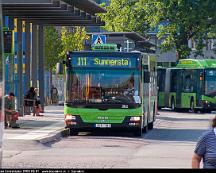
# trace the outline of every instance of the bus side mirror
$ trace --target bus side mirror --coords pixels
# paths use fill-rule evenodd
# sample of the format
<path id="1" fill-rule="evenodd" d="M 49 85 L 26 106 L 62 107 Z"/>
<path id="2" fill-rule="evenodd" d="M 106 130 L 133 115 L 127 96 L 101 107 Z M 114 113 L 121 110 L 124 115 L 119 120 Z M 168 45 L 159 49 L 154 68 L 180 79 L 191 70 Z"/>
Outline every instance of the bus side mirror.
<path id="1" fill-rule="evenodd" d="M 56 66 L 56 74 L 60 75 L 63 74 L 63 63 L 61 62 L 62 63 L 57 63 Z"/>
<path id="2" fill-rule="evenodd" d="M 150 83 L 150 72 L 148 71 L 144 71 L 144 83 Z"/>

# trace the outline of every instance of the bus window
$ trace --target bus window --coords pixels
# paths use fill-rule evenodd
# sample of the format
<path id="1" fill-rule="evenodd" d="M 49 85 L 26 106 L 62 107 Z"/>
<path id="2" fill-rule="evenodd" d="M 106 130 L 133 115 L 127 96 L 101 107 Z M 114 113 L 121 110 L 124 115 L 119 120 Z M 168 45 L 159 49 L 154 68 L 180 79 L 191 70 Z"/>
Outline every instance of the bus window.
<path id="1" fill-rule="evenodd" d="M 157 73 L 158 77 L 158 83 L 159 91 L 161 91 L 161 92 L 165 90 L 165 81 L 164 83 L 165 79 L 166 71 L 165 69 L 158 69 L 158 75 Z"/>
<path id="2" fill-rule="evenodd" d="M 68 79 L 67 85 L 68 91 L 66 96 L 67 102 L 86 103 L 100 103 L 106 101 L 110 103 L 119 103 L 124 101 L 126 103 L 134 103 L 134 96 L 140 97 L 138 72 L 128 71 L 122 71 L 117 73 L 113 70 L 100 70 L 102 71 L 96 70 L 74 70 L 72 75 Z"/>
<path id="3" fill-rule="evenodd" d="M 205 93 L 210 96 L 216 96 L 216 70 L 214 69 L 208 69 L 210 70 L 206 70 L 206 74 L 205 89 Z"/>
<path id="4" fill-rule="evenodd" d="M 177 89 L 178 73 L 178 71 L 176 70 L 172 70 L 171 73 L 171 79 L 170 84 L 171 82 L 170 86 L 171 84 L 170 88 L 170 91 L 173 92 L 175 92 Z"/>
<path id="5" fill-rule="evenodd" d="M 194 79 L 195 77 L 194 70 L 186 70 L 182 73 L 184 73 L 183 78 L 183 91 L 186 92 L 194 92 L 194 83 L 195 85 Z"/>

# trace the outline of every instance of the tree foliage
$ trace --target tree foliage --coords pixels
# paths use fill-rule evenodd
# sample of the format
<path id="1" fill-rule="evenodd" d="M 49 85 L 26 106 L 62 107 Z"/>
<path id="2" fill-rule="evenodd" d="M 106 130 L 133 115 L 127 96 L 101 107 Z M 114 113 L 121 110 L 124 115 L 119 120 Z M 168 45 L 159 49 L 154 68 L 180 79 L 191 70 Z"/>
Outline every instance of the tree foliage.
<path id="1" fill-rule="evenodd" d="M 216 1 L 212 0 L 162 0 L 121 0 L 123 1 L 116 0 L 112 0 L 109 6 L 105 7 L 108 12 L 104 14 L 99 15 L 106 23 L 105 29 L 109 31 L 134 31 L 146 36 L 146 33 L 152 30 L 157 30 L 157 34 L 158 38 L 164 40 L 161 46 L 162 50 L 168 51 L 174 48 L 178 53 L 180 58 L 187 58 L 190 54 L 191 50 L 188 46 L 188 40 L 192 39 L 197 42 L 196 47 L 197 51 L 197 55 L 202 55 L 202 49 L 204 45 L 204 41 L 208 38 L 208 34 L 212 32 L 215 33 L 216 21 Z"/>
<path id="2" fill-rule="evenodd" d="M 45 26 L 45 68 L 48 70 L 52 69 L 56 64 L 59 60 L 59 55 L 62 49 L 61 42 L 61 40 L 55 27 L 51 26 L 47 26 L 46 28 Z"/>
<path id="3" fill-rule="evenodd" d="M 56 28 L 52 26 L 47 26 L 49 27 L 45 27 L 45 67 L 48 71 L 56 67 L 56 63 L 60 62 L 61 59 L 65 59 L 67 51 L 71 51 L 78 50 L 76 51 L 83 50 L 83 42 L 86 37 L 86 33 L 85 28 L 79 27 L 74 27 L 72 31 L 67 27 L 63 27 L 58 32 Z"/>
<path id="4" fill-rule="evenodd" d="M 86 32 L 84 27 L 74 27 L 72 32 L 69 32 L 69 28 L 65 27 L 62 27 L 61 32 L 61 36 L 62 50 L 60 54 L 60 57 L 65 58 L 67 51 L 75 51 L 73 50 L 79 51 L 84 49 L 83 41 L 85 40 L 86 36 Z"/>

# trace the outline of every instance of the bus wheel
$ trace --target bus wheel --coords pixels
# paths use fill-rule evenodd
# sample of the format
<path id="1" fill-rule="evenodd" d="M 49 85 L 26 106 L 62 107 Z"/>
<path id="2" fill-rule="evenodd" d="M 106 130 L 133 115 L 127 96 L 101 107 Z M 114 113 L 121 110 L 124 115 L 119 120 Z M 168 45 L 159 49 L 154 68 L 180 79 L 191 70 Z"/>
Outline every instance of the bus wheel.
<path id="1" fill-rule="evenodd" d="M 171 110 L 174 111 L 175 109 L 175 102 L 173 97 L 172 96 L 171 103 Z"/>
<path id="2" fill-rule="evenodd" d="M 148 124 L 148 129 L 151 130 L 153 129 L 153 122 L 152 122 Z"/>
<path id="3" fill-rule="evenodd" d="M 70 136 L 77 136 L 78 134 L 78 132 L 72 129 L 70 129 Z"/>
<path id="4" fill-rule="evenodd" d="M 148 124 L 142 128 L 142 132 L 145 133 L 147 133 L 149 129 L 148 128 Z"/>
<path id="5" fill-rule="evenodd" d="M 191 112 L 195 112 L 194 105 L 194 101 L 195 100 L 191 99 L 190 106 L 190 110 Z"/>

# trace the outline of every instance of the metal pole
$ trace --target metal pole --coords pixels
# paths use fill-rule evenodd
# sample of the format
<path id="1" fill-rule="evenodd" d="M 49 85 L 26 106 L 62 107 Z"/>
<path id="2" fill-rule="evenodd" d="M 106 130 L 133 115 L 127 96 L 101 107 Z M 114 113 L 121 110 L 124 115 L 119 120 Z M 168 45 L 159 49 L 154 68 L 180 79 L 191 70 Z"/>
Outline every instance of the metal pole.
<path id="1" fill-rule="evenodd" d="M 30 55 L 31 57 L 30 52 L 31 47 L 30 36 L 30 21 L 28 20 L 26 20 L 25 29 L 26 37 L 26 41 L 25 39 L 26 43 L 26 68 L 25 72 L 26 76 L 26 82 L 25 84 L 26 86 L 27 91 L 30 86 Z"/>
<path id="2" fill-rule="evenodd" d="M 38 39 L 37 36 L 37 25 L 33 23 L 32 26 L 32 54 L 31 69 L 31 75 L 32 85 L 30 86 L 37 87 L 37 46 L 38 48 L 37 39 Z"/>
<path id="3" fill-rule="evenodd" d="M 39 79 L 39 93 L 41 105 L 43 112 L 44 110 L 44 103 L 45 99 L 44 92 L 45 88 L 44 90 L 44 75 L 45 77 L 44 70 L 44 27 L 41 25 L 39 25 L 39 35 L 38 40 L 39 38 L 39 43 L 38 47 L 39 49 L 38 68 L 39 66 L 38 70 L 40 71 L 38 71 L 39 75 L 38 73 Z"/>
<path id="4" fill-rule="evenodd" d="M 0 115 L 0 168 L 2 168 L 2 154 L 3 140 L 4 124 L 4 103 L 2 99 L 4 95 L 4 68 L 3 63 L 4 65 L 3 51 L 4 53 L 3 48 L 3 34 L 2 29 L 1 29 L 0 34 L 0 101 L 2 104 L 0 106 L 0 112 L 1 110 Z M 2 28 L 3 28 L 2 15 L 2 9 L 1 0 L 0 1 L 0 28 Z"/>
<path id="5" fill-rule="evenodd" d="M 17 56 L 18 60 L 18 90 L 17 103 L 17 107 L 19 112 L 22 117 L 23 115 L 23 75 L 22 77 L 23 72 L 22 59 L 23 59 L 22 42 L 22 19 L 18 18 L 17 23 L 17 27 L 18 31 L 17 29 L 18 46 L 18 55 L 17 53 L 18 57 Z"/>
<path id="6" fill-rule="evenodd" d="M 126 44 L 127 42 L 127 52 L 129 52 L 129 40 L 127 40 Z"/>

